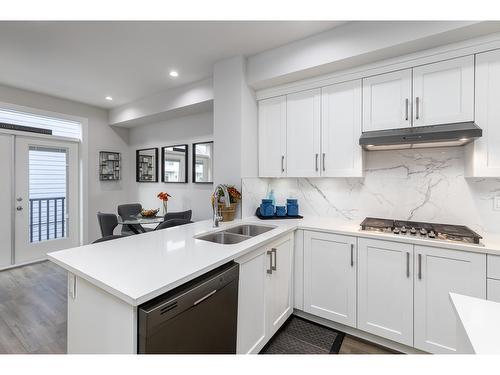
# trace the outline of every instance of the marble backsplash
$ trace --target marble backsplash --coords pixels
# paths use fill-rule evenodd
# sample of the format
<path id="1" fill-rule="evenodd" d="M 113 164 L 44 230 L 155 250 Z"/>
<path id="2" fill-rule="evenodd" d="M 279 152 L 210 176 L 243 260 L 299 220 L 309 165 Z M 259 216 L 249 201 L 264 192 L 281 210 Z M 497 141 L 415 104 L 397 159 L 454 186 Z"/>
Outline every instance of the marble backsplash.
<path id="1" fill-rule="evenodd" d="M 464 178 L 464 147 L 450 147 L 433 149 L 367 152 L 365 156 L 365 178 L 244 178 L 242 182 L 242 217 L 254 215 L 256 208 L 272 188 L 275 193 L 277 204 L 284 204 L 287 197 L 298 199 L 301 214 L 345 219 L 360 222 L 367 216 L 467 225 L 479 233 L 500 233 L 500 212 L 493 209 L 494 196 L 500 195 L 500 178 L 480 179 Z"/>

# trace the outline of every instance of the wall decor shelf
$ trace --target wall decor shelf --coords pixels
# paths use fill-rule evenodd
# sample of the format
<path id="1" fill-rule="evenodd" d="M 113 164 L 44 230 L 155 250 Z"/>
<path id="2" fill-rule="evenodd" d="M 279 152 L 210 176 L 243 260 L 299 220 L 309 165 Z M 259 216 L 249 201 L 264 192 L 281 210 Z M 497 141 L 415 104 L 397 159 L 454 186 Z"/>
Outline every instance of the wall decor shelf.
<path id="1" fill-rule="evenodd" d="M 121 154 L 117 152 L 101 151 L 99 153 L 99 177 L 100 181 L 116 181 L 121 179 Z"/>

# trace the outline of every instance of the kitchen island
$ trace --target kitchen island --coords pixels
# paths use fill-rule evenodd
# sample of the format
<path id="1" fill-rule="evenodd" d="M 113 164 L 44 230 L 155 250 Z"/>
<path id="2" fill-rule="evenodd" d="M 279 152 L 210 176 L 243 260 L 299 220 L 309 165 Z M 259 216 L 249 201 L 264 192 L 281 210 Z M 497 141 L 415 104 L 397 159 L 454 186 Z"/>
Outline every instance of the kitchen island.
<path id="1" fill-rule="evenodd" d="M 360 231 L 358 223 L 324 218 L 311 218 L 295 220 L 260 221 L 254 217 L 221 225 L 221 228 L 214 228 L 209 220 L 186 225 L 50 253 L 48 258 L 68 271 L 68 353 L 137 353 L 137 307 L 232 260 L 239 262 L 253 252 L 285 236 L 296 236 L 301 231 L 314 231 L 347 236 L 382 240 L 390 242 L 407 243 L 477 253 L 500 255 L 500 247 L 493 242 L 486 242 L 481 246 L 424 239 L 416 237 L 404 237 L 390 234 Z M 245 223 L 274 226 L 274 229 L 236 244 L 219 244 L 198 239 L 200 235 L 233 227 Z M 302 268 L 297 265 L 303 255 L 303 240 L 299 239 L 293 252 L 296 282 L 295 296 L 302 296 Z M 304 306 L 297 297 L 296 309 Z M 240 277 L 240 289 L 247 280 Z"/>

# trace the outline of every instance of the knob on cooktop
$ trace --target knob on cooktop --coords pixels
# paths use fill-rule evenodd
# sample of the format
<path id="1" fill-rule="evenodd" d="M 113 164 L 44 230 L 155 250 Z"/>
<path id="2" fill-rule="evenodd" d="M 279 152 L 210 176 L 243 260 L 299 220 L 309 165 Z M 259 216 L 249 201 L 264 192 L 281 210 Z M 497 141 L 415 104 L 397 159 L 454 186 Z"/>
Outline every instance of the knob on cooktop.
<path id="1" fill-rule="evenodd" d="M 402 234 L 403 232 L 403 234 L 407 233 L 407 230 L 405 226 L 402 226 L 400 230 Z"/>
<path id="2" fill-rule="evenodd" d="M 427 230 L 425 228 L 421 228 L 420 231 L 419 231 L 422 236 L 425 236 L 427 234 Z"/>
<path id="3" fill-rule="evenodd" d="M 400 229 L 397 227 L 396 226 L 393 230 L 394 235 L 395 234 L 399 234 L 400 233 Z"/>
<path id="4" fill-rule="evenodd" d="M 416 234 L 416 230 L 413 226 L 410 230 L 410 234 L 415 235 Z"/>
<path id="5" fill-rule="evenodd" d="M 434 231 L 432 230 L 428 233 L 428 237 L 431 238 L 436 238 L 436 235 Z"/>

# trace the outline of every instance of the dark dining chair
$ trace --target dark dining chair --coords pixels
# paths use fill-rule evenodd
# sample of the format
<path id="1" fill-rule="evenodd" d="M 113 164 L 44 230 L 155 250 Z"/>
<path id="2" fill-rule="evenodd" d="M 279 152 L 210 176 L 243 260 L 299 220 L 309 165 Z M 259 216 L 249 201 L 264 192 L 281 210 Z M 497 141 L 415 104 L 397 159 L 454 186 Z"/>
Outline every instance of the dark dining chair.
<path id="1" fill-rule="evenodd" d="M 118 220 L 116 215 L 114 214 L 97 212 L 97 217 L 101 232 L 101 237 L 105 237 L 113 235 L 114 231 L 118 224 Z"/>
<path id="2" fill-rule="evenodd" d="M 105 236 L 96 240 L 91 243 L 94 244 L 107 241 L 116 239 L 125 237 L 127 236 L 121 235 L 108 235 L 110 236 Z"/>
<path id="3" fill-rule="evenodd" d="M 164 217 L 164 221 L 170 220 L 173 219 L 182 219 L 190 221 L 192 217 L 192 210 L 186 210 L 188 211 L 174 212 L 167 213 Z"/>
<path id="4" fill-rule="evenodd" d="M 188 224 L 193 222 L 192 221 L 184 219 L 179 218 L 175 218 L 173 219 L 167 220 L 159 224 L 155 229 L 155 230 L 159 230 L 177 226 Z"/>
<path id="5" fill-rule="evenodd" d="M 118 214 L 124 221 L 128 218 L 134 218 L 141 213 L 142 209 L 142 205 L 138 203 L 134 203 L 132 204 L 126 204 L 118 206 Z M 151 228 L 146 228 L 139 224 L 129 224 L 127 225 L 123 225 L 121 230 L 122 235 L 135 235 L 133 234 L 148 232 L 154 230 Z"/>

